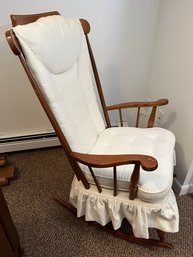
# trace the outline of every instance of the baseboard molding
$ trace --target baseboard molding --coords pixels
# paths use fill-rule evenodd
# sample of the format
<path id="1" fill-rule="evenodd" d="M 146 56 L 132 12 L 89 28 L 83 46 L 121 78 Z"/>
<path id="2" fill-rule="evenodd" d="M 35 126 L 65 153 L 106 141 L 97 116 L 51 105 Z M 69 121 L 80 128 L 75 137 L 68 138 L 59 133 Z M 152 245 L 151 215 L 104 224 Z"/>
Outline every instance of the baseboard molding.
<path id="1" fill-rule="evenodd" d="M 51 138 L 45 138 L 29 140 L 17 141 L 13 142 L 9 142 L 1 143 L 0 148 L 0 153 L 5 153 L 18 151 L 34 149 L 41 148 L 51 147 L 60 145 L 60 143 L 57 137 L 53 137 Z"/>
<path id="2" fill-rule="evenodd" d="M 177 179 L 178 178 L 174 178 L 173 183 L 173 188 L 177 195 L 181 196 L 182 195 L 189 194 L 193 193 L 193 184 L 186 185 L 182 185 Z"/>
<path id="3" fill-rule="evenodd" d="M 179 195 L 181 196 L 182 195 L 189 194 L 193 193 L 193 184 L 189 184 L 191 185 L 186 185 L 182 186 L 182 187 L 181 191 Z"/>

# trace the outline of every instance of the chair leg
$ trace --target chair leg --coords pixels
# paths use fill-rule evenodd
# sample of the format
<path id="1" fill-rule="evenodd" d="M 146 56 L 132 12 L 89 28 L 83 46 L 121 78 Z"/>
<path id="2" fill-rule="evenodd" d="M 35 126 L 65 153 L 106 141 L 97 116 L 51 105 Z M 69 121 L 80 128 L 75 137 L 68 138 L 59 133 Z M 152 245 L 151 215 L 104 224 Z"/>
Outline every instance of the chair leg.
<path id="1" fill-rule="evenodd" d="M 165 237 L 165 233 L 162 231 L 158 229 L 156 229 L 156 231 L 161 242 L 164 242 Z"/>
<path id="2" fill-rule="evenodd" d="M 159 247 L 172 249 L 173 247 L 173 245 L 164 241 L 164 235 L 165 235 L 163 231 L 156 229 L 159 239 L 160 240 L 154 239 L 150 239 L 138 238 L 133 235 L 130 235 L 122 231 L 120 230 L 122 229 L 115 230 L 108 228 L 110 227 L 104 226 L 104 227 L 99 224 L 96 222 L 86 222 L 89 224 L 96 226 L 102 230 L 106 231 L 107 232 L 116 237 L 120 238 L 129 242 L 131 242 L 144 245 L 155 246 Z M 54 197 L 54 200 L 63 207 L 64 207 L 76 215 L 76 208 L 75 208 L 67 201 L 65 201 L 60 198 Z"/>

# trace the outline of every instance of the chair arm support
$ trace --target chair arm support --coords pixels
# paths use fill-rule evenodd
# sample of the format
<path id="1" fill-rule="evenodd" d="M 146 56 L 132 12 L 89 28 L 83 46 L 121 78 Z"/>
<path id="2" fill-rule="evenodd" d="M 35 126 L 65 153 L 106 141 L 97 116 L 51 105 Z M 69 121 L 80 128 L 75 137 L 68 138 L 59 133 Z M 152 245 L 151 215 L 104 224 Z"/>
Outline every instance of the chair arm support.
<path id="1" fill-rule="evenodd" d="M 107 110 L 109 111 L 113 110 L 129 108 L 148 107 L 156 107 L 160 106 L 167 105 L 169 101 L 167 100 L 169 99 L 160 99 L 156 101 L 146 102 L 147 101 L 143 102 L 128 102 L 115 105 L 107 106 Z"/>

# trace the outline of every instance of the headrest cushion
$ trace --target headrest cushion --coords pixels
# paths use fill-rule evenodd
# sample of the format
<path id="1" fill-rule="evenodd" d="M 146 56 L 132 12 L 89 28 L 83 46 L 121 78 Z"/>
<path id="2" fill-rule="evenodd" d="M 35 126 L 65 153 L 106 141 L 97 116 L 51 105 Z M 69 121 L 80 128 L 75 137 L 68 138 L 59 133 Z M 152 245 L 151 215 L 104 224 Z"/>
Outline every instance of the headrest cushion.
<path id="1" fill-rule="evenodd" d="M 25 25 L 19 25 L 13 28 L 14 32 L 15 32 L 19 39 L 21 44 L 27 44 L 36 57 L 40 60 L 49 71 L 51 73 L 56 75 L 64 72 L 71 68 L 76 61 L 79 55 L 80 51 L 81 43 L 83 32 L 81 25 L 78 19 L 66 19 L 59 15 L 51 15 L 53 16 L 43 17 L 37 20 L 36 22 Z"/>

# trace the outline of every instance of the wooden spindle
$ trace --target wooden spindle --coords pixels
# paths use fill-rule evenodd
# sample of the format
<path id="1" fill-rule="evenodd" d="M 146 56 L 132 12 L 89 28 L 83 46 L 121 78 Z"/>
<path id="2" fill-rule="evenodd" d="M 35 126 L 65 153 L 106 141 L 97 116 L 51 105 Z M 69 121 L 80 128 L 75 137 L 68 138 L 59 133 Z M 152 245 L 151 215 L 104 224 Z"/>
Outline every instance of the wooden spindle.
<path id="1" fill-rule="evenodd" d="M 134 169 L 132 173 L 130 181 L 129 194 L 129 198 L 130 200 L 134 200 L 136 198 L 138 189 L 138 185 L 140 173 L 140 162 L 137 162 L 134 167 Z"/>
<path id="2" fill-rule="evenodd" d="M 88 166 L 94 181 L 99 192 L 100 194 L 102 191 L 102 189 L 93 171 L 91 167 L 89 166 Z"/>
<path id="3" fill-rule="evenodd" d="M 120 123 L 121 127 L 123 127 L 123 123 L 122 112 L 120 108 L 119 111 Z"/>
<path id="4" fill-rule="evenodd" d="M 114 196 L 118 195 L 117 194 L 117 177 L 116 166 L 113 167 L 114 183 Z"/>
<path id="5" fill-rule="evenodd" d="M 136 122 L 136 127 L 139 127 L 139 123 L 140 115 L 140 107 L 138 107 L 137 115 Z"/>
<path id="6" fill-rule="evenodd" d="M 152 111 L 149 118 L 148 123 L 148 128 L 154 127 L 153 126 L 155 121 L 155 117 L 157 106 L 153 106 L 155 107 L 152 107 Z"/>

